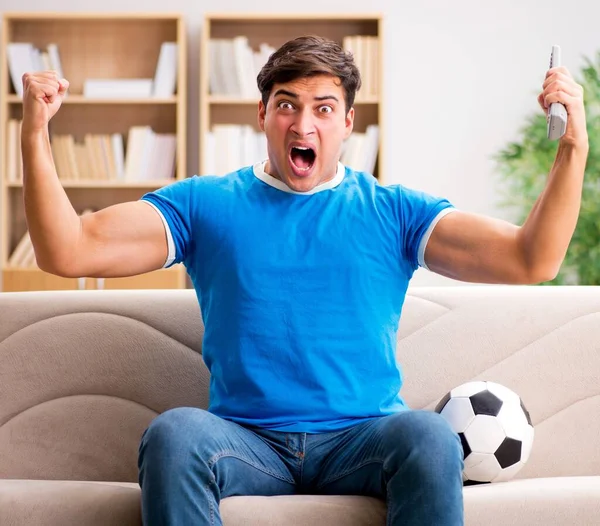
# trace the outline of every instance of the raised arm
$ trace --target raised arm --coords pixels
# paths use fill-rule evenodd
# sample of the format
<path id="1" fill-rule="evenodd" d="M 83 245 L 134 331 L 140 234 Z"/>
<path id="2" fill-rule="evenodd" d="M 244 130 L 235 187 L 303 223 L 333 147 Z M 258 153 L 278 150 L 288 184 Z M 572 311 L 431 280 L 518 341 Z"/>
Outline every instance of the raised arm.
<path id="1" fill-rule="evenodd" d="M 545 187 L 522 226 L 517 226 L 500 220 L 458 211 L 447 215 L 439 221 L 430 238 L 425 253 L 425 261 L 430 270 L 459 280 L 476 282 L 529 284 L 551 280 L 556 276 L 563 261 L 577 223 L 580 207 L 584 175 L 589 148 L 583 99 L 583 88 L 573 80 L 565 67 L 549 69 L 538 101 L 546 113 L 551 103 L 560 102 L 564 104 L 569 115 L 566 133 L 560 140 L 555 161 Z"/>
<path id="2" fill-rule="evenodd" d="M 66 79 L 59 80 L 54 72 L 44 72 L 23 75 L 24 92 L 23 101 L 22 148 L 24 181 L 23 186 L 26 219 L 38 266 L 47 272 L 66 277 L 116 277 L 136 275 L 160 268 L 164 265 L 167 257 L 167 243 L 165 229 L 158 213 L 147 203 L 140 201 L 117 204 L 79 218 L 70 202 L 58 178 L 51 151 L 48 128 L 49 121 L 58 110 L 68 87 Z"/>

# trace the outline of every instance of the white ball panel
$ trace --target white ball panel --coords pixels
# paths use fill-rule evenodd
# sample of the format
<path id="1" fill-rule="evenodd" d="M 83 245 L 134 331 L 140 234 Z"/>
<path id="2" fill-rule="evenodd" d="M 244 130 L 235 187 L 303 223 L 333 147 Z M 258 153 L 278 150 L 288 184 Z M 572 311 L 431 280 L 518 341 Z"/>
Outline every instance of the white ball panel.
<path id="1" fill-rule="evenodd" d="M 488 390 L 494 394 L 499 398 L 505 403 L 520 405 L 520 397 L 513 391 L 507 387 L 503 385 L 494 382 L 488 381 L 487 386 Z"/>
<path id="2" fill-rule="evenodd" d="M 459 433 L 464 431 L 475 417 L 473 409 L 469 399 L 467 398 L 451 398 L 441 411 L 441 415 L 446 418 L 455 432 Z"/>
<path id="3" fill-rule="evenodd" d="M 518 462 L 502 470 L 498 476 L 491 481 L 495 483 L 498 482 L 505 482 L 510 480 L 521 470 L 524 465 L 522 462 Z"/>
<path id="4" fill-rule="evenodd" d="M 534 428 L 527 424 L 525 436 L 522 440 L 522 445 L 521 462 L 526 463 L 530 456 L 533 445 L 534 439 Z"/>
<path id="5" fill-rule="evenodd" d="M 464 432 L 465 437 L 472 451 L 482 453 L 494 453 L 506 437 L 503 429 L 496 417 L 488 415 L 476 415 L 471 423 Z"/>
<path id="6" fill-rule="evenodd" d="M 527 428 L 530 427 L 527 421 L 526 417 L 521 408 L 520 403 L 504 403 L 497 417 L 507 436 L 519 440 L 523 440 L 527 435 Z"/>
<path id="7" fill-rule="evenodd" d="M 451 397 L 469 397 L 481 391 L 486 389 L 486 382 L 482 381 L 470 381 L 462 384 L 451 390 Z"/>
<path id="8" fill-rule="evenodd" d="M 490 482 L 498 476 L 502 470 L 501 467 L 493 455 L 485 455 L 485 457 L 482 461 L 471 467 L 464 469 L 469 480 L 475 481 Z"/>
<path id="9" fill-rule="evenodd" d="M 463 472 L 477 465 L 485 460 L 491 454 L 485 453 L 471 453 L 465 458 L 464 463 L 464 468 Z"/>

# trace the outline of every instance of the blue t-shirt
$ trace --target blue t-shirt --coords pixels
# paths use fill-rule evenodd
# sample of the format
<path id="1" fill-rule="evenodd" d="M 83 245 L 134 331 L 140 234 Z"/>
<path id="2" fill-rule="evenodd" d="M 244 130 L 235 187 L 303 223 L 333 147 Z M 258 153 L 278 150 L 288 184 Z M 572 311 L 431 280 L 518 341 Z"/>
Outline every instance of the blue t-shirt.
<path id="1" fill-rule="evenodd" d="M 195 176 L 169 185 L 142 197 L 160 212 L 170 241 L 170 254 L 165 266 L 181 262 L 185 265 L 196 290 L 205 326 L 203 357 L 211 374 L 209 412 L 241 424 L 276 430 L 316 433 L 340 429 L 367 419 L 407 409 L 400 393 L 402 374 L 396 359 L 396 333 L 409 280 L 423 259 L 424 246 L 436 221 L 453 208 L 449 202 L 399 185 L 381 186 L 372 175 L 352 170 L 339 164 L 336 177 L 308 193 L 295 193 L 282 182 L 265 173 L 263 163 L 223 176 Z"/>

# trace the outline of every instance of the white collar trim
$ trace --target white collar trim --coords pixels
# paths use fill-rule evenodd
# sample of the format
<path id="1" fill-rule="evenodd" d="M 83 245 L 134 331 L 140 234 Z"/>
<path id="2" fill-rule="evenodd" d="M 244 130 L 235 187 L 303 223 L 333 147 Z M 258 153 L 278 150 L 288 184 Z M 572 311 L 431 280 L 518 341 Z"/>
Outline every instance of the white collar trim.
<path id="1" fill-rule="evenodd" d="M 336 174 L 333 179 L 325 182 L 306 192 L 299 192 L 292 189 L 282 181 L 265 172 L 265 167 L 267 160 L 265 160 L 254 164 L 253 169 L 254 175 L 263 182 L 275 188 L 285 192 L 300 195 L 309 195 L 336 187 L 342 182 L 345 174 L 345 166 L 340 162 L 338 162 Z"/>

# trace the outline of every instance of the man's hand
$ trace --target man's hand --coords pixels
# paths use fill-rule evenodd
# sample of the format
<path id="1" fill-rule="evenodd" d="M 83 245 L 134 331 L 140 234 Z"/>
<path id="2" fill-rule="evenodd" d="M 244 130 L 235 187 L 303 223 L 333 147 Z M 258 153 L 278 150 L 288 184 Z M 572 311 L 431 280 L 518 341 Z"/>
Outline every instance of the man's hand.
<path id="1" fill-rule="evenodd" d="M 551 104 L 557 102 L 562 103 L 565 107 L 568 115 L 566 132 L 561 138 L 559 142 L 564 145 L 588 148 L 588 137 L 586 125 L 586 119 L 584 107 L 584 91 L 582 86 L 575 81 L 565 66 L 548 69 L 543 86 L 543 90 L 538 97 L 538 102 L 547 116 Z"/>
<path id="2" fill-rule="evenodd" d="M 22 78 L 23 84 L 23 122 L 22 126 L 24 132 L 35 132 L 43 130 L 47 127 L 49 121 L 56 113 L 60 107 L 68 89 L 70 83 L 65 79 L 59 79 L 57 73 L 53 71 L 44 71 L 42 72 L 25 73 Z"/>

